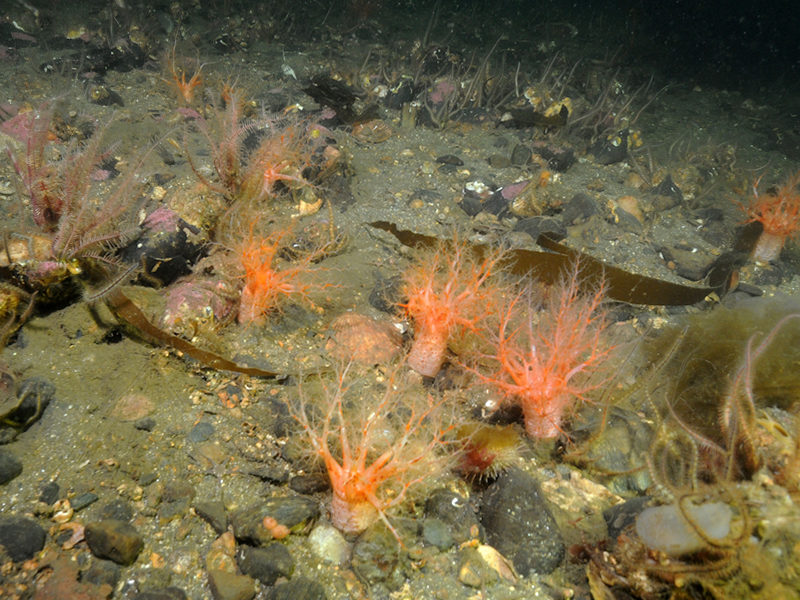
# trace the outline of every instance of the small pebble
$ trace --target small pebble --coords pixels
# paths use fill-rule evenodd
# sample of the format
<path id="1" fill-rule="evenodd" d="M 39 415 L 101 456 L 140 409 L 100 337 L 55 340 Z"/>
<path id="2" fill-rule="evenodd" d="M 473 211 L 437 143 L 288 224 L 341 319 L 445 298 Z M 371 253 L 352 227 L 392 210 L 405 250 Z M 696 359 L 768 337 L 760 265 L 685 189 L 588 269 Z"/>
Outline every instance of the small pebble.
<path id="1" fill-rule="evenodd" d="M 163 186 L 158 185 L 153 188 L 151 195 L 151 199 L 159 201 L 162 200 L 166 197 L 167 191 Z"/>
<path id="2" fill-rule="evenodd" d="M 188 436 L 189 441 L 196 443 L 207 441 L 214 433 L 215 430 L 213 425 L 205 421 L 202 421 L 193 427 Z"/>
<path id="3" fill-rule="evenodd" d="M 341 533 L 335 528 L 329 524 L 319 523 L 311 532 L 308 537 L 308 542 L 311 548 L 312 552 L 322 560 L 326 562 L 339 565 L 343 565 L 348 559 L 350 555 L 350 546 Z"/>
<path id="4" fill-rule="evenodd" d="M 156 422 L 152 417 L 146 417 L 136 421 L 133 426 L 138 430 L 150 432 L 155 428 Z"/>
<path id="5" fill-rule="evenodd" d="M 81 572 L 81 581 L 97 585 L 108 585 L 113 589 L 119 580 L 121 568 L 113 562 L 104 560 L 100 561 L 95 560 L 90 563 L 89 568 Z"/>
<path id="6" fill-rule="evenodd" d="M 392 581 L 399 576 L 400 566 L 399 546 L 395 537 L 383 523 L 377 522 L 365 530 L 357 539 L 353 545 L 351 567 L 360 579 L 370 585 L 387 581 Z"/>
<path id="7" fill-rule="evenodd" d="M 330 328 L 330 337 L 325 347 L 327 351 L 337 359 L 346 361 L 350 360 L 367 365 L 389 362 L 398 356 L 402 350 L 402 337 L 398 330 L 390 323 L 384 320 L 378 320 L 366 315 L 348 312 L 341 315 L 334 320 Z"/>
<path id="8" fill-rule="evenodd" d="M 210 589 L 215 600 L 251 600 L 255 595 L 255 583 L 253 579 L 246 575 L 241 575 L 218 570 L 208 570 L 208 580 Z"/>
<path id="9" fill-rule="evenodd" d="M 267 596 L 268 600 L 326 600 L 327 597 L 323 587 L 319 582 L 303 577 L 296 577 L 289 581 L 276 585 Z"/>
<path id="10" fill-rule="evenodd" d="M 425 514 L 427 518 L 433 518 L 447 525 L 449 534 L 455 543 L 461 544 L 473 538 L 475 532 L 481 531 L 479 522 L 473 506 L 465 497 L 441 487 L 430 494 L 425 503 Z"/>
<path id="11" fill-rule="evenodd" d="M 494 168 L 506 168 L 511 166 L 511 161 L 507 156 L 495 154 L 488 157 L 487 161 L 490 166 Z"/>
<path id="12" fill-rule="evenodd" d="M 98 500 L 98 495 L 90 491 L 85 493 L 81 494 L 72 499 L 71 504 L 74 511 L 78 511 L 83 509 L 92 504 Z"/>
<path id="13" fill-rule="evenodd" d="M 227 512 L 223 501 L 206 501 L 200 500 L 194 504 L 195 512 L 202 518 L 209 523 L 216 533 L 220 534 L 227 530 L 228 524 Z"/>
<path id="14" fill-rule="evenodd" d="M 10 451 L 4 448 L 0 448 L 0 485 L 7 483 L 21 474 L 23 469 L 22 462 Z"/>
<path id="15" fill-rule="evenodd" d="M 289 479 L 289 488 L 300 494 L 308 495 L 329 490 L 330 484 L 327 475 L 320 473 L 299 474 Z"/>
<path id="16" fill-rule="evenodd" d="M 115 499 L 96 507 L 94 514 L 94 519 L 99 521 L 111 519 L 120 521 L 129 522 L 133 519 L 133 509 L 129 503 L 121 499 Z"/>
<path id="17" fill-rule="evenodd" d="M 174 502 L 187 499 L 190 500 L 194 498 L 196 491 L 194 487 L 186 481 L 172 481 L 164 484 L 162 495 L 162 501 L 167 502 Z"/>
<path id="18" fill-rule="evenodd" d="M 49 505 L 51 505 L 59 499 L 60 493 L 60 487 L 57 482 L 51 481 L 43 486 L 40 493 L 39 501 Z"/>
<path id="19" fill-rule="evenodd" d="M 294 570 L 294 561 L 287 547 L 279 542 L 273 542 L 262 548 L 256 548 L 249 546 L 242 546 L 239 553 L 238 565 L 242 572 L 258 580 L 266 586 L 274 585 L 279 577 L 289 578 Z"/>
<path id="20" fill-rule="evenodd" d="M 436 162 L 447 165 L 456 166 L 461 166 L 465 163 L 457 156 L 452 154 L 445 154 L 447 155 L 442 155 L 436 158 Z"/>
<path id="21" fill-rule="evenodd" d="M 514 148 L 512 152 L 510 161 L 512 165 L 521 166 L 527 165 L 531 161 L 532 155 L 530 148 L 521 144 L 517 144 Z"/>
<path id="22" fill-rule="evenodd" d="M 445 551 L 454 545 L 454 540 L 448 525 L 441 520 L 436 518 L 425 518 L 422 524 L 422 536 L 426 544 L 434 546 L 440 550 Z"/>
<path id="23" fill-rule="evenodd" d="M 157 590 L 150 590 L 138 593 L 131 598 L 131 600 L 186 600 L 188 597 L 182 589 L 174 586 L 171 586 L 166 588 Z"/>
<path id="24" fill-rule="evenodd" d="M 476 549 L 472 548 L 466 548 L 460 552 L 461 558 L 458 573 L 458 578 L 461 583 L 473 588 L 481 588 L 493 581 L 497 580 L 497 575 L 485 562 Z"/>

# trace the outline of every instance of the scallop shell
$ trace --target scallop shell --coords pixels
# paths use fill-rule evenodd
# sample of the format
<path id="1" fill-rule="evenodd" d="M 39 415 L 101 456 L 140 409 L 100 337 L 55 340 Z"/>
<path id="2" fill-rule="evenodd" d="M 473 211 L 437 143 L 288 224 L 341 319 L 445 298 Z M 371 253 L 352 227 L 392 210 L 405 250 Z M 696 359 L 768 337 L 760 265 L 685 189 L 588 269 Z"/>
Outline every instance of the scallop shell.
<path id="1" fill-rule="evenodd" d="M 352 135 L 358 142 L 365 143 L 374 144 L 383 142 L 389 139 L 393 133 L 392 128 L 385 122 L 379 119 L 370 120 L 358 123 L 353 126 Z"/>

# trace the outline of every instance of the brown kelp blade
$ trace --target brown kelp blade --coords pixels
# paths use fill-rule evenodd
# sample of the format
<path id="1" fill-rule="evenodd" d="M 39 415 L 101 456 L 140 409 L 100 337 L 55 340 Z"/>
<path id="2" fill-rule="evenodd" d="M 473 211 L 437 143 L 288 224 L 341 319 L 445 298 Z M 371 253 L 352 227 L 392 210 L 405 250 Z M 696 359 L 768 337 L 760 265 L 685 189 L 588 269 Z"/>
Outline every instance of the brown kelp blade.
<path id="1" fill-rule="evenodd" d="M 128 324 L 139 334 L 148 341 L 155 344 L 171 347 L 187 355 L 196 360 L 206 367 L 221 370 L 226 370 L 253 376 L 275 378 L 279 376 L 277 373 L 238 364 L 223 357 L 197 347 L 181 337 L 165 332 L 150 322 L 146 316 L 131 299 L 119 290 L 114 290 L 105 300 L 116 317 Z"/>
<path id="2" fill-rule="evenodd" d="M 710 287 L 685 285 L 631 273 L 617 267 L 607 265 L 601 261 L 575 250 L 569 248 L 543 235 L 536 240 L 539 245 L 564 257 L 569 265 L 579 260 L 583 277 L 589 285 L 605 280 L 607 287 L 607 296 L 612 299 L 635 304 L 660 305 L 682 305 L 693 304 L 701 301 L 715 290 Z M 531 264 L 529 268 L 534 269 L 536 264 Z M 528 258 L 529 262 L 537 260 Z"/>
<path id="3" fill-rule="evenodd" d="M 508 267 L 511 272 L 520 275 L 533 275 L 549 284 L 559 280 L 570 266 L 579 261 L 584 285 L 595 286 L 603 279 L 607 287 L 607 296 L 612 299 L 633 304 L 664 305 L 684 305 L 699 302 L 716 289 L 710 287 L 690 286 L 669 282 L 646 276 L 634 274 L 606 264 L 586 254 L 569 248 L 541 234 L 536 242 L 548 252 L 524 249 L 510 249 L 508 255 Z M 368 225 L 389 232 L 405 245 L 412 247 L 432 247 L 441 242 L 438 238 L 399 229 L 395 224 L 384 221 L 376 221 Z M 473 249 L 481 254 L 489 248 L 481 245 L 472 245 Z"/>

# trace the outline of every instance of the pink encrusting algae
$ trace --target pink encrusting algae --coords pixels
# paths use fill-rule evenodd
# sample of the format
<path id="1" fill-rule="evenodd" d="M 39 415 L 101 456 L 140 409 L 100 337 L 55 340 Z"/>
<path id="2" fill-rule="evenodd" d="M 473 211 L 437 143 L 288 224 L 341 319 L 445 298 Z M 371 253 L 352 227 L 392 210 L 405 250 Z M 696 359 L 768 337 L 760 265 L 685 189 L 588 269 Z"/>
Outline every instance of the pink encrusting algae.
<path id="1" fill-rule="evenodd" d="M 429 252 L 423 253 L 404 275 L 404 295 L 408 300 L 401 306 L 414 323 L 415 336 L 406 361 L 409 366 L 424 376 L 433 377 L 439 372 L 445 360 L 449 341 L 459 330 L 468 329 L 474 330 L 477 324 L 495 309 L 501 289 L 490 281 L 499 269 L 503 254 L 502 250 L 491 251 L 481 255 L 457 239 L 451 244 L 440 244 Z"/>
<path id="2" fill-rule="evenodd" d="M 382 520 L 399 540 L 399 534 L 387 519 L 386 512 L 404 501 L 410 488 L 434 477 L 445 468 L 446 462 L 440 450 L 447 444 L 444 438 L 449 428 L 442 416 L 441 403 L 434 400 L 430 395 L 410 392 L 395 380 L 396 373 L 386 381 L 383 393 L 378 395 L 371 387 L 361 398 L 354 395 L 345 380 L 349 378 L 351 367 L 347 366 L 338 374 L 335 387 L 324 390 L 324 416 L 316 422 L 309 416 L 312 412 L 301 389 L 300 404 L 292 412 L 301 425 L 314 452 L 323 460 L 331 485 L 330 519 L 333 525 L 345 533 L 359 533 L 378 519 Z M 360 410 L 351 413 L 352 405 L 360 405 Z"/>
<path id="3" fill-rule="evenodd" d="M 498 331 L 489 334 L 488 339 L 495 351 L 488 356 L 497 366 L 496 371 L 489 375 L 478 373 L 479 378 L 499 390 L 509 401 L 517 403 L 521 407 L 527 433 L 534 438 L 552 438 L 559 434 L 566 413 L 580 400 L 585 400 L 588 393 L 604 384 L 607 379 L 598 375 L 598 371 L 606 362 L 615 346 L 607 343 L 607 312 L 603 306 L 605 288 L 602 284 L 591 293 L 585 294 L 579 290 L 579 271 L 576 266 L 569 275 L 551 288 L 539 312 L 523 293 L 516 296 L 501 313 Z"/>

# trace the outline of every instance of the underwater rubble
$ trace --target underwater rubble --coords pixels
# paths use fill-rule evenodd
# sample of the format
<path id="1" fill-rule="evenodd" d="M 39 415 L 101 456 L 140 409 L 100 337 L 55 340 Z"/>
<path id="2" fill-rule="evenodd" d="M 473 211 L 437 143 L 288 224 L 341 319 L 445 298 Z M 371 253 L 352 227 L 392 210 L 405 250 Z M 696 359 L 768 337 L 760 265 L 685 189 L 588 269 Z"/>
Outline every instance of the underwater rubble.
<path id="1" fill-rule="evenodd" d="M 574 14 L 566 7 L 335 0 L 304 5 L 286 2 L 146 5 L 88 2 L 66 14 L 58 3 L 17 2 L 0 21 L 0 78 L 8 82 L 0 109 L 0 206 L 4 222 L 0 270 L 0 596 L 11 598 L 595 598 L 798 598 L 799 576 L 800 398 L 800 172 L 791 129 L 776 137 L 795 88 L 769 99 L 686 73 L 672 54 L 653 58 L 649 44 L 665 40 L 640 8 Z M 678 28 L 671 53 L 690 42 Z M 786 52 L 780 30 L 772 47 Z"/>

